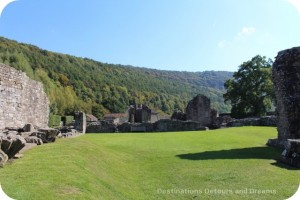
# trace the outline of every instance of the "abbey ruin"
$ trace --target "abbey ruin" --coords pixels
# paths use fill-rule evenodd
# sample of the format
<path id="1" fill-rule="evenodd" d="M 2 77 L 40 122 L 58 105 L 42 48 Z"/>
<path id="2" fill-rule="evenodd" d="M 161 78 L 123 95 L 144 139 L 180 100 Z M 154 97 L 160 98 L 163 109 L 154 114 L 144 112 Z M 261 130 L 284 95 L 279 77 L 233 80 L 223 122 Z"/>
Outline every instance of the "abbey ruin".
<path id="1" fill-rule="evenodd" d="M 276 139 L 270 139 L 267 145 L 285 148 L 280 158 L 282 162 L 298 167 L 300 167 L 300 47 L 297 47 L 279 52 L 273 65 L 272 73 L 276 96 L 277 119 L 273 117 L 251 118 L 234 120 L 229 115 L 219 116 L 218 111 L 211 108 L 211 103 L 209 98 L 203 95 L 198 95 L 189 101 L 184 112 L 175 111 L 170 119 L 160 119 L 155 112 L 145 105 L 132 105 L 124 115 L 128 122 L 117 120 L 87 122 L 85 113 L 79 112 L 75 114 L 75 121 L 72 127 L 65 127 L 60 130 L 48 128 L 49 112 L 49 101 L 41 83 L 30 79 L 26 74 L 22 72 L 0 63 L 0 148 L 0 165 L 4 164 L 8 159 L 12 158 L 28 143 L 38 145 L 54 141 L 58 137 L 75 136 L 79 134 L 90 133 L 129 132 L 150 132 L 193 131 L 206 130 L 209 128 L 215 128 L 235 126 L 277 126 L 278 136 Z M 122 121 L 122 123 L 113 123 Z"/>

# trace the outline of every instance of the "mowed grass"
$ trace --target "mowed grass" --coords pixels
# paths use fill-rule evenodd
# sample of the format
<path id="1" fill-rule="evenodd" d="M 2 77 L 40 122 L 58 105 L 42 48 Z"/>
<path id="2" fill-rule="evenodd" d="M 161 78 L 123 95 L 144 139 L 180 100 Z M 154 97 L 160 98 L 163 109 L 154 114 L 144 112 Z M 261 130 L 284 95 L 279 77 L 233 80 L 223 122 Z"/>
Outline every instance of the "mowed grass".
<path id="1" fill-rule="evenodd" d="M 12 198 L 19 200 L 42 200 L 79 199 L 86 200 L 93 199 L 97 200 L 102 199 L 186 199 L 273 199 L 283 200 L 293 195 L 296 191 L 300 182 L 300 170 L 276 163 L 281 151 L 264 145 L 269 138 L 275 138 L 277 134 L 276 128 L 260 127 L 244 127 L 210 131 L 190 132 L 164 133 L 105 134 L 87 134 L 77 138 L 61 139 L 54 143 L 40 146 L 26 152 L 24 157 L 0 169 L 0 180 L 3 190 Z"/>

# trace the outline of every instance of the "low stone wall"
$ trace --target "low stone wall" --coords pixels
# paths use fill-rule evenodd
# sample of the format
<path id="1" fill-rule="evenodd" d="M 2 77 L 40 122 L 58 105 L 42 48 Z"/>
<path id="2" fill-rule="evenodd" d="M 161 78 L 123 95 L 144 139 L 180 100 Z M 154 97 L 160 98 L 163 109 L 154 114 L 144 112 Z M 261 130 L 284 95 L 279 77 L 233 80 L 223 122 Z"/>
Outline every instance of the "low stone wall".
<path id="1" fill-rule="evenodd" d="M 169 132 L 188 131 L 195 131 L 206 130 L 206 127 L 202 126 L 202 123 L 193 121 L 179 121 L 171 120 L 165 119 L 167 120 L 160 120 L 153 124 L 153 130 L 157 132 Z"/>
<path id="2" fill-rule="evenodd" d="M 106 121 L 101 121 L 89 124 L 87 127 L 86 132 L 89 133 L 110 133 L 119 132 L 123 133 L 136 132 L 167 132 L 188 131 L 193 131 L 206 130 L 206 127 L 203 127 L 200 122 L 188 121 L 171 120 L 167 119 L 163 119 L 153 123 L 124 123 L 118 126 L 115 125 Z"/>
<path id="3" fill-rule="evenodd" d="M 263 126 L 276 127 L 277 125 L 277 120 L 276 116 L 265 116 L 267 117 L 253 118 L 235 119 L 234 118 L 231 122 L 227 123 L 227 127 L 232 127 L 249 126 Z"/>
<path id="4" fill-rule="evenodd" d="M 105 121 L 100 121 L 96 122 L 93 122 L 88 124 L 86 128 L 86 133 L 112 133 L 117 132 L 117 126 L 109 122 Z"/>
<path id="5" fill-rule="evenodd" d="M 187 121 L 164 119 L 162 119 L 154 123 L 124 123 L 118 126 L 111 123 L 107 121 L 101 121 L 88 124 L 86 133 L 112 133 L 119 132 L 123 133 L 134 132 L 169 132 L 188 131 L 192 131 L 207 130 L 207 127 L 204 127 L 201 122 L 191 121 Z M 222 116 L 224 117 L 219 117 L 214 121 L 219 122 L 208 128 L 215 129 L 222 127 L 230 127 L 251 126 L 268 126 L 275 127 L 277 121 L 275 116 L 272 116 L 257 118 L 233 119 L 227 116 Z"/>

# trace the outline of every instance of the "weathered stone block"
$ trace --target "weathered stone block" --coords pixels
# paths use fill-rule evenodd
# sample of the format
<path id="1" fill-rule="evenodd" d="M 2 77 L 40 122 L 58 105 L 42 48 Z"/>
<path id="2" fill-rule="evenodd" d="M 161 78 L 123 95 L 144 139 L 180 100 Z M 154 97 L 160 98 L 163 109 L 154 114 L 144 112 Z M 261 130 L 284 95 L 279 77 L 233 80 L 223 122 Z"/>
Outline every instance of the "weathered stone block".
<path id="1" fill-rule="evenodd" d="M 24 132 L 34 132 L 35 130 L 34 125 L 32 124 L 26 124 L 23 128 Z"/>
<path id="2" fill-rule="evenodd" d="M 300 168 L 300 139 L 295 140 L 289 139 L 288 139 L 285 145 L 285 149 L 282 154 L 280 158 L 280 162 L 281 161 L 285 163 L 293 166 L 298 167 Z"/>
<path id="3" fill-rule="evenodd" d="M 36 132 L 33 133 L 29 136 L 35 136 L 39 138 L 44 142 L 42 143 L 46 143 L 55 142 L 57 136 L 60 132 L 59 130 L 51 128 L 43 128 L 45 129 L 40 129 Z"/>
<path id="4" fill-rule="evenodd" d="M 26 137 L 25 139 L 27 143 L 36 143 L 38 145 L 42 145 L 43 143 L 42 139 L 41 139 L 36 136 L 28 136 L 30 137 Z"/>
<path id="5" fill-rule="evenodd" d="M 7 154 L 9 158 L 13 158 L 25 145 L 26 142 L 24 138 L 18 135 L 13 139 L 13 142 L 9 151 L 8 153 L 7 151 Z"/>
<path id="6" fill-rule="evenodd" d="M 16 154 L 25 146 L 26 142 L 24 138 L 18 135 L 14 135 L 10 134 L 5 137 L 2 137 L 1 140 L 1 150 L 7 155 L 9 159 L 14 157 L 15 153 Z"/>

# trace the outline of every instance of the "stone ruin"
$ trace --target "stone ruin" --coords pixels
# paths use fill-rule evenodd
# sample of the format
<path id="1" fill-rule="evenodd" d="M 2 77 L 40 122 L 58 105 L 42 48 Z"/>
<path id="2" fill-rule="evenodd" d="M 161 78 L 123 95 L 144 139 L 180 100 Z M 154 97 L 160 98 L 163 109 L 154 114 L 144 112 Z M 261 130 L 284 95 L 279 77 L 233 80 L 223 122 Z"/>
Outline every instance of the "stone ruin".
<path id="1" fill-rule="evenodd" d="M 285 149 L 281 157 L 281 161 L 295 166 L 300 167 L 300 47 L 296 47 L 279 52 L 273 65 L 272 72 L 276 95 L 276 100 L 278 123 L 277 127 L 278 133 L 278 139 L 270 139 L 268 142 L 269 145 L 284 147 Z"/>
<path id="2" fill-rule="evenodd" d="M 36 81 L 32 80 L 23 72 L 22 72 L 3 64 L 0 64 L 0 130 L 9 127 L 22 127 L 26 124 L 30 123 L 38 127 L 48 127 L 49 105 L 49 101 L 43 89 L 43 85 Z"/>
<path id="3" fill-rule="evenodd" d="M 75 120 L 75 124 L 81 124 L 77 130 L 74 126 L 67 127 L 63 127 L 59 129 L 47 128 L 41 128 L 37 127 L 32 124 L 27 124 L 22 128 L 7 128 L 4 130 L 0 131 L 0 166 L 4 166 L 8 159 L 17 158 L 23 157 L 21 153 L 38 145 L 41 145 L 47 143 L 55 142 L 56 138 L 69 137 L 73 137 L 81 135 L 85 129 L 84 125 L 85 123 L 83 116 L 86 114 L 81 113 L 79 118 Z"/>
<path id="4" fill-rule="evenodd" d="M 181 112 L 176 110 L 176 112 L 175 110 L 171 117 L 171 120 L 173 120 L 186 121 L 187 119 L 186 113 Z"/>
<path id="5" fill-rule="evenodd" d="M 141 104 L 143 105 L 133 105 L 135 106 L 131 105 L 128 111 L 128 115 L 129 117 L 128 122 L 133 123 L 146 123 L 151 121 L 151 109 L 147 107 L 148 106 Z"/>
<path id="6" fill-rule="evenodd" d="M 190 101 L 189 102 L 186 108 L 186 113 L 181 112 L 177 111 L 174 112 L 171 118 L 172 120 L 181 121 L 190 121 L 197 122 L 203 127 L 214 127 L 219 117 L 218 111 L 214 109 L 211 108 L 211 103 L 209 98 L 203 95 L 199 94 Z"/>
<path id="7" fill-rule="evenodd" d="M 111 133 L 118 132 L 116 124 L 115 124 L 110 121 L 100 120 L 102 121 L 93 122 L 89 123 L 86 128 L 86 133 Z"/>
<path id="8" fill-rule="evenodd" d="M 48 128 L 40 128 L 36 127 L 32 124 L 27 124 L 22 128 L 7 128 L 4 130 L 0 131 L 0 166 L 4 166 L 7 161 L 7 159 L 18 158 L 22 157 L 22 154 L 19 153 L 33 147 L 39 145 L 46 143 L 54 142 L 60 133 L 60 131 L 56 129 Z"/>
<path id="9" fill-rule="evenodd" d="M 152 120 L 151 118 L 153 113 L 150 108 L 145 105 L 133 105 L 128 110 L 128 122 L 120 124 L 114 124 L 107 121 L 101 121 L 90 123 L 87 127 L 87 133 L 107 133 L 124 132 L 122 133 L 131 132 L 165 132 L 188 131 L 193 131 L 206 130 L 208 129 L 203 125 L 207 124 L 207 120 L 204 116 L 203 119 L 206 121 L 202 121 L 202 118 L 197 120 L 198 121 L 186 120 L 187 114 L 179 112 L 174 113 L 171 120 L 170 119 L 166 119 Z M 204 96 L 209 103 L 209 113 L 208 120 L 215 119 L 217 116 L 217 111 L 210 109 L 210 100 Z M 192 109 L 196 109 L 195 113 L 200 112 L 196 115 L 202 116 L 200 109 L 196 108 L 189 107 L 190 113 L 193 113 Z M 205 110 L 207 109 L 205 106 Z"/>
<path id="10" fill-rule="evenodd" d="M 61 131 L 57 129 L 48 128 L 49 112 L 49 101 L 41 83 L 30 79 L 26 74 L 22 72 L 3 64 L 0 64 L 0 148 L 0 166 L 4 166 L 8 159 L 17 158 L 22 157 L 22 152 L 37 145 L 41 145 L 45 143 L 54 142 L 59 137 L 79 135 L 78 134 L 77 130 L 72 129 L 67 129 L 66 132 L 61 133 Z M 83 132 L 85 131 L 85 114 L 79 114 L 79 118 L 77 121 L 78 129 Z"/>
<path id="11" fill-rule="evenodd" d="M 86 118 L 86 114 L 83 112 L 79 112 L 75 113 L 75 127 L 73 127 L 77 130 L 78 130 L 84 134 L 86 131 L 87 122 Z"/>
<path id="12" fill-rule="evenodd" d="M 207 97 L 203 95 L 198 95 L 192 99 L 188 104 L 186 108 L 186 118 L 187 120 L 199 122 L 202 126 L 209 126 L 212 124 L 211 117 L 211 108 L 210 99 Z"/>
<path id="13" fill-rule="evenodd" d="M 49 130 L 45 129 L 41 130 L 40 127 L 48 128 L 49 106 L 49 101 L 43 89 L 43 85 L 36 81 L 32 80 L 24 73 L 8 66 L 0 63 L 0 147 L 1 145 L 0 154 L 0 165 L 3 166 L 7 160 L 16 157 L 21 150 L 29 143 L 40 144 L 54 140 L 52 136 L 53 133 Z"/>

